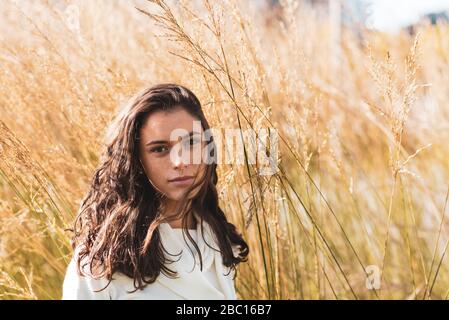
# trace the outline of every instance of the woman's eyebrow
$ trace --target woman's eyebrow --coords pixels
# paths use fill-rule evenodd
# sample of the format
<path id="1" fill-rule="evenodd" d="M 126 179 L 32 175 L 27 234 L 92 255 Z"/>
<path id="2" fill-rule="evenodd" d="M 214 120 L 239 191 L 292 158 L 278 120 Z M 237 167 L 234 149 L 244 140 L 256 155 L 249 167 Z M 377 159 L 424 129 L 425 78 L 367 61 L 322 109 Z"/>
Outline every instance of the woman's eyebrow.
<path id="1" fill-rule="evenodd" d="M 169 143 L 169 141 L 165 140 L 154 140 L 149 142 L 145 145 L 147 146 L 157 144 L 162 144 Z M 195 134 L 202 134 L 198 132 L 190 132 L 190 133 L 184 136 L 183 138 L 188 137 L 190 137 L 194 135 Z"/>

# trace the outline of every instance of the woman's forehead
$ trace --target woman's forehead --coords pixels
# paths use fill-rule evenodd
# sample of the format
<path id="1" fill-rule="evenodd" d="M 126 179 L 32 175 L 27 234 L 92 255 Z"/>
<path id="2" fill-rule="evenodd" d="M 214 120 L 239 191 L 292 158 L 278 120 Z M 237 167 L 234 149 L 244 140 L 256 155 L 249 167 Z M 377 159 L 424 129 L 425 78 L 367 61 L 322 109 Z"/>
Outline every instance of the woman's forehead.
<path id="1" fill-rule="evenodd" d="M 143 139 L 148 138 L 164 140 L 170 140 L 170 135 L 174 132 L 180 132 L 184 131 L 189 133 L 193 131 L 201 130 L 201 126 L 200 121 L 183 109 L 179 108 L 171 111 L 158 111 L 151 114 L 146 118 L 140 131 L 141 136 Z"/>

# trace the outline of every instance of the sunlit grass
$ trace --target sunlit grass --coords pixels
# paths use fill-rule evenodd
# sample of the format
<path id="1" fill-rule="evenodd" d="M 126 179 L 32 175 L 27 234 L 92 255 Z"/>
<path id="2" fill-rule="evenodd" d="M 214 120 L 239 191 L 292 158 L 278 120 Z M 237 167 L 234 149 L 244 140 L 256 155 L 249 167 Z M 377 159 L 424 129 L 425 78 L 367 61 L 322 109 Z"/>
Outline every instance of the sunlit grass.
<path id="1" fill-rule="evenodd" d="M 248 240 L 251 250 L 248 262 L 240 265 L 236 285 L 239 299 L 448 299 L 449 265 L 445 255 L 449 238 L 447 199 L 449 183 L 449 108 L 446 103 L 449 92 L 449 25 L 422 26 L 417 37 L 403 33 L 392 35 L 363 30 L 361 38 L 349 29 L 343 27 L 340 42 L 335 42 L 327 18 L 303 5 L 284 0 L 282 9 L 262 13 L 238 1 L 182 1 L 177 7 L 170 1 L 77 1 L 40 1 L 6 1 L 0 8 L 0 242 L 0 299 L 59 299 L 66 265 L 71 257 L 68 232 L 97 163 L 105 129 L 118 107 L 139 89 L 161 82 L 175 82 L 188 86 L 200 98 L 211 126 L 215 128 L 272 129 L 279 133 L 279 157 L 277 174 L 263 176 L 258 174 L 264 163 L 223 164 L 219 166 L 220 178 L 218 188 L 222 208 Z M 370 291 L 365 283 L 375 266 L 380 271 L 381 287 Z"/>

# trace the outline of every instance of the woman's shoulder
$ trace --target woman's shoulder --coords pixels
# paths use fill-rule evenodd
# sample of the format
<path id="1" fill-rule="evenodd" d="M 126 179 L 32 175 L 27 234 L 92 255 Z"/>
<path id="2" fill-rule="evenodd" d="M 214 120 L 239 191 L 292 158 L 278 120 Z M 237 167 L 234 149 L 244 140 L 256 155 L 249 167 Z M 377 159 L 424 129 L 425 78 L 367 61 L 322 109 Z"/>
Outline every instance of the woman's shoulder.
<path id="1" fill-rule="evenodd" d="M 63 285 L 62 300 L 96 300 L 113 299 L 113 283 L 108 281 L 104 276 L 99 278 L 93 275 L 93 273 L 85 259 L 81 260 L 78 268 L 78 256 L 80 248 L 75 249 L 71 259 L 66 269 Z M 81 275 L 79 268 L 83 271 Z"/>

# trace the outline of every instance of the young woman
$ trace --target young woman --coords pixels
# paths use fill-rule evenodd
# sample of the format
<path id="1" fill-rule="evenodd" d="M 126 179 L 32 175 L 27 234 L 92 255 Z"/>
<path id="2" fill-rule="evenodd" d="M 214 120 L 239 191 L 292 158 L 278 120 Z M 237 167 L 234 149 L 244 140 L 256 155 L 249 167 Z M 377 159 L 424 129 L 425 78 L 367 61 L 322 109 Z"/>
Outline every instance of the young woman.
<path id="1" fill-rule="evenodd" d="M 63 299 L 236 299 L 234 284 L 237 264 L 247 260 L 248 246 L 233 224 L 228 221 L 218 202 L 215 143 L 212 136 L 205 140 L 204 133 L 210 128 L 197 97 L 187 88 L 174 84 L 159 84 L 137 94 L 118 115 L 109 128 L 106 138 L 106 149 L 94 174 L 89 191 L 83 200 L 73 230 L 72 246 L 74 253 L 67 269 L 63 285 Z M 192 161 L 193 156 L 201 152 L 201 161 Z"/>

